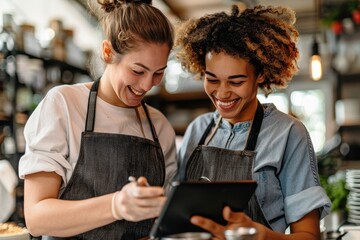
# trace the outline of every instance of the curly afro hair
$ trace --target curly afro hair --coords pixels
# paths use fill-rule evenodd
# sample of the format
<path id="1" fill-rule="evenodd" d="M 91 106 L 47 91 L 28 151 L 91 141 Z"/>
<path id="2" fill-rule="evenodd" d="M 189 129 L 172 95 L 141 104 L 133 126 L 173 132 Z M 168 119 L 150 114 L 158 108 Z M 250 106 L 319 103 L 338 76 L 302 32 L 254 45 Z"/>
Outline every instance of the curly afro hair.
<path id="1" fill-rule="evenodd" d="M 265 82 L 259 83 L 259 87 L 267 95 L 272 92 L 274 88 L 285 88 L 294 75 L 298 70 L 297 61 L 299 57 L 299 53 L 296 45 L 299 35 L 294 26 L 295 20 L 295 12 L 289 8 L 268 6 L 256 6 L 251 9 L 247 9 L 241 12 L 238 6 L 234 5 L 230 14 L 222 12 L 207 15 L 197 19 L 191 19 L 183 23 L 178 29 L 175 44 L 178 49 L 177 56 L 183 66 L 189 71 L 196 74 L 200 77 L 205 73 L 205 55 L 209 52 L 224 52 L 230 55 L 246 59 L 254 66 L 257 74 L 262 74 L 265 78 Z"/>

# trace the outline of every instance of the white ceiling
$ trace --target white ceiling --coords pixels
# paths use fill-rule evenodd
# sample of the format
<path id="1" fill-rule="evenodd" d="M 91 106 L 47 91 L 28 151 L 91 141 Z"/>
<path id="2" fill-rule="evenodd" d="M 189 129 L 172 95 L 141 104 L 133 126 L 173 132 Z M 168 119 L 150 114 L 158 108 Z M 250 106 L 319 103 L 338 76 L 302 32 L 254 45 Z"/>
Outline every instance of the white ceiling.
<path id="1" fill-rule="evenodd" d="M 299 1 L 279 0 L 155 0 L 155 2 L 160 1 L 164 3 L 169 8 L 171 13 L 177 16 L 179 19 L 184 20 L 189 18 L 202 16 L 205 14 L 220 11 L 229 11 L 232 4 L 237 4 L 245 8 L 248 7 L 252 7 L 258 4 L 264 5 L 285 6 L 292 8 L 296 12 L 297 18 L 297 28 L 302 33 L 313 33 L 319 31 L 319 20 L 320 0 L 303 0 Z"/>

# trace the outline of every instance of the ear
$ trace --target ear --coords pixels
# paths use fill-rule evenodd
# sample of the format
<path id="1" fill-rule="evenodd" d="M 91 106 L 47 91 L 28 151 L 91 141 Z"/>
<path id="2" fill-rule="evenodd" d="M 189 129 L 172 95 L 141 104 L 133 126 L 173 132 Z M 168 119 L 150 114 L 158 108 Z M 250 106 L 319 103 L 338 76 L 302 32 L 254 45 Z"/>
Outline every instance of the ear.
<path id="1" fill-rule="evenodd" d="M 108 40 L 104 40 L 102 43 L 102 54 L 103 58 L 106 63 L 110 63 L 112 59 L 112 48 L 111 44 Z"/>
<path id="2" fill-rule="evenodd" d="M 265 81 L 265 77 L 263 73 L 260 73 L 257 78 L 257 83 L 263 83 Z"/>

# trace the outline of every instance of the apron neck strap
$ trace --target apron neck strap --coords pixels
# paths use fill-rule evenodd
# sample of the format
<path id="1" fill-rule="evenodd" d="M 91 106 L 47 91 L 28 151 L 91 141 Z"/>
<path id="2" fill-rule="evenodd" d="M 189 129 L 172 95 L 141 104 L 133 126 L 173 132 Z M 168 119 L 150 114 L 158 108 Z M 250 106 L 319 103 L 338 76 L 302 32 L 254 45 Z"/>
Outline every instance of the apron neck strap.
<path id="1" fill-rule="evenodd" d="M 97 92 L 100 79 L 101 78 L 99 78 L 95 80 L 91 88 L 88 100 L 87 113 L 85 127 L 85 131 L 88 132 L 92 132 L 94 128 L 95 118 L 96 104 L 97 96 Z"/>
<path id="2" fill-rule="evenodd" d="M 159 143 L 158 136 L 157 136 L 155 128 L 152 122 L 149 114 L 148 109 L 143 99 L 141 102 L 141 103 L 145 112 L 147 118 L 150 126 L 154 141 Z"/>
<path id="3" fill-rule="evenodd" d="M 251 128 L 247 141 L 245 149 L 246 150 L 254 151 L 256 146 L 257 139 L 260 131 L 263 119 L 264 113 L 263 107 L 259 101 L 257 101 L 257 107 L 256 111 L 255 116 L 252 123 Z"/>
<path id="4" fill-rule="evenodd" d="M 199 145 L 204 145 L 205 141 L 211 130 L 213 125 L 214 125 L 215 122 L 213 117 L 212 119 L 205 131 L 200 140 L 198 144 Z"/>

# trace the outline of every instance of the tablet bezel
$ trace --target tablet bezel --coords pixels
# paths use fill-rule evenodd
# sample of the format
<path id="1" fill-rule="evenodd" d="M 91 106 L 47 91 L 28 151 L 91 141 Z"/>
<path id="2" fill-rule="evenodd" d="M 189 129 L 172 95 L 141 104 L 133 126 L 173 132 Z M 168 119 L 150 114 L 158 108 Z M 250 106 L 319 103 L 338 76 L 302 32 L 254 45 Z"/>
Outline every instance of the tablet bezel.
<path id="1" fill-rule="evenodd" d="M 150 236 L 152 239 L 167 236 L 173 234 L 187 232 L 206 232 L 206 231 L 190 223 L 190 217 L 194 215 L 200 215 L 211 219 L 221 224 L 225 224 L 226 222 L 223 218 L 222 211 L 225 206 L 229 206 L 234 211 L 243 211 L 247 206 L 248 202 L 255 191 L 257 184 L 255 180 L 241 180 L 237 181 L 202 182 L 173 182 L 172 187 L 165 204 L 159 216 L 155 221 L 150 232 Z"/>

